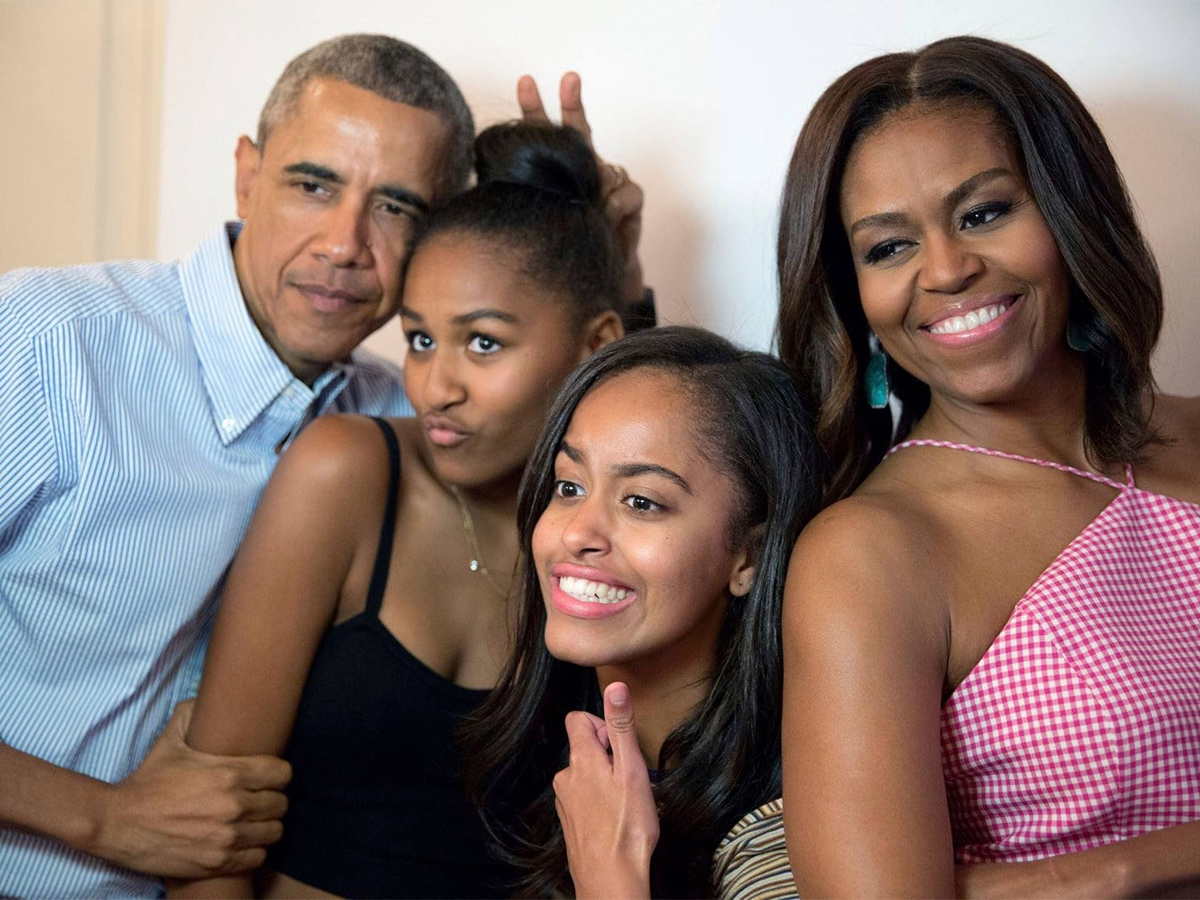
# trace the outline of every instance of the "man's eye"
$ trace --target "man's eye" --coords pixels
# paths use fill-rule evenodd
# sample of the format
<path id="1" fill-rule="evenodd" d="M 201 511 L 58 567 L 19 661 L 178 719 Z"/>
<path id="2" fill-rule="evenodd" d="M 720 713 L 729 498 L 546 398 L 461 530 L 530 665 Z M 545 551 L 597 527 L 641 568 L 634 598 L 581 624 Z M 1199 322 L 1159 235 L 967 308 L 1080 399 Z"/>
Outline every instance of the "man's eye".
<path id="1" fill-rule="evenodd" d="M 468 344 L 468 349 L 472 352 L 484 355 L 492 354 L 499 350 L 503 345 L 497 340 L 489 335 L 481 334 L 475 334 L 471 338 Z"/>
<path id="2" fill-rule="evenodd" d="M 306 194 L 314 195 L 325 192 L 325 187 L 320 183 L 312 181 L 302 181 L 297 183 L 297 186 Z"/>
<path id="3" fill-rule="evenodd" d="M 419 353 L 432 349 L 435 345 L 433 339 L 427 334 L 423 332 L 410 332 L 408 335 L 409 348 L 410 352 Z"/>
<path id="4" fill-rule="evenodd" d="M 554 482 L 553 490 L 555 495 L 561 498 L 570 499 L 583 496 L 583 488 L 578 484 L 567 480 L 559 479 Z"/>

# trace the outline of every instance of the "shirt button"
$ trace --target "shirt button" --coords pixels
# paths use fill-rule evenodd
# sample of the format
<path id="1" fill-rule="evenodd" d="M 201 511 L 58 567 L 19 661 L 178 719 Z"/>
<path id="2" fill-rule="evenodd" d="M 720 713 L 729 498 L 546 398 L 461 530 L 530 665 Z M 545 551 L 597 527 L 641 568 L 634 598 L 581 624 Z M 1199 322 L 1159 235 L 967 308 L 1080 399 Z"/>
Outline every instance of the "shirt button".
<path id="1" fill-rule="evenodd" d="M 235 429 L 237 421 L 232 418 L 226 418 L 221 423 L 221 429 L 225 432 L 229 432 Z"/>
<path id="2" fill-rule="evenodd" d="M 292 399 L 295 395 L 295 389 L 290 386 L 286 386 L 282 392 L 282 396 L 286 399 Z"/>

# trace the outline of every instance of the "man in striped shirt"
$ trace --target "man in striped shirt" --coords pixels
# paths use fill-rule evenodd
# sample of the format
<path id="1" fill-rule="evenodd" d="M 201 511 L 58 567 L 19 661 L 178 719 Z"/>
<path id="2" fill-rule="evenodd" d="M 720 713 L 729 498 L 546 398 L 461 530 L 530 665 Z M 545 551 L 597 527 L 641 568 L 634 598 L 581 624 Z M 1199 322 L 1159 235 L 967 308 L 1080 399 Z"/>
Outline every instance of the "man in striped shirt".
<path id="1" fill-rule="evenodd" d="M 409 411 L 395 367 L 354 350 L 361 340 L 390 317 L 398 305 L 403 264 L 415 226 L 429 207 L 466 184 L 474 123 L 452 79 L 417 49 L 386 37 L 356 35 L 320 44 L 289 64 L 263 109 L 257 140 L 238 143 L 236 194 L 240 223 L 222 227 L 178 263 L 120 262 L 47 270 L 19 270 L 0 278 L 0 837 L 0 896 L 156 896 L 162 875 L 198 876 L 252 867 L 278 833 L 288 766 L 272 758 L 229 759 L 194 753 L 183 743 L 187 712 L 170 713 L 195 687 L 221 581 L 279 453 L 312 417 L 334 411 L 400 415 Z"/>

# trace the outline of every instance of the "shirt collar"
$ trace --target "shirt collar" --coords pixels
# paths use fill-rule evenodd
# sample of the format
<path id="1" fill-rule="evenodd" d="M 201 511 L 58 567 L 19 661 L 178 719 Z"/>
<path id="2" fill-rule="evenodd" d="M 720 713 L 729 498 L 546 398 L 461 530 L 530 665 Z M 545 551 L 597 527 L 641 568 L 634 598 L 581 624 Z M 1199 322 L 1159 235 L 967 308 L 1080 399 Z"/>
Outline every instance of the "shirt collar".
<path id="1" fill-rule="evenodd" d="M 236 439 L 286 388 L 304 398 L 307 404 L 320 395 L 323 408 L 341 391 L 353 370 L 349 364 L 336 364 L 318 378 L 311 388 L 295 377 L 263 337 L 249 313 L 239 286 L 231 248 L 241 229 L 241 222 L 229 222 L 214 230 L 179 266 L 182 288 L 214 423 L 225 445 Z"/>

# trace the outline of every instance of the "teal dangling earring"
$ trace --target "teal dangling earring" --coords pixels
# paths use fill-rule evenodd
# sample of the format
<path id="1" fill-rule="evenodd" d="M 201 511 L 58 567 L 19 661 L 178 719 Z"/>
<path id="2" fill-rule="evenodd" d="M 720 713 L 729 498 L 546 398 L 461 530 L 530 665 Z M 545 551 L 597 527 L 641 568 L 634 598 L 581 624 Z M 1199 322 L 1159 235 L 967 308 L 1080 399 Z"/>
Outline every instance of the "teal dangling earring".
<path id="1" fill-rule="evenodd" d="M 868 341 L 871 353 L 866 369 L 864 381 L 868 405 L 873 409 L 882 409 L 887 407 L 890 394 L 890 388 L 887 370 L 887 355 L 883 350 L 877 337 L 871 332 Z"/>

